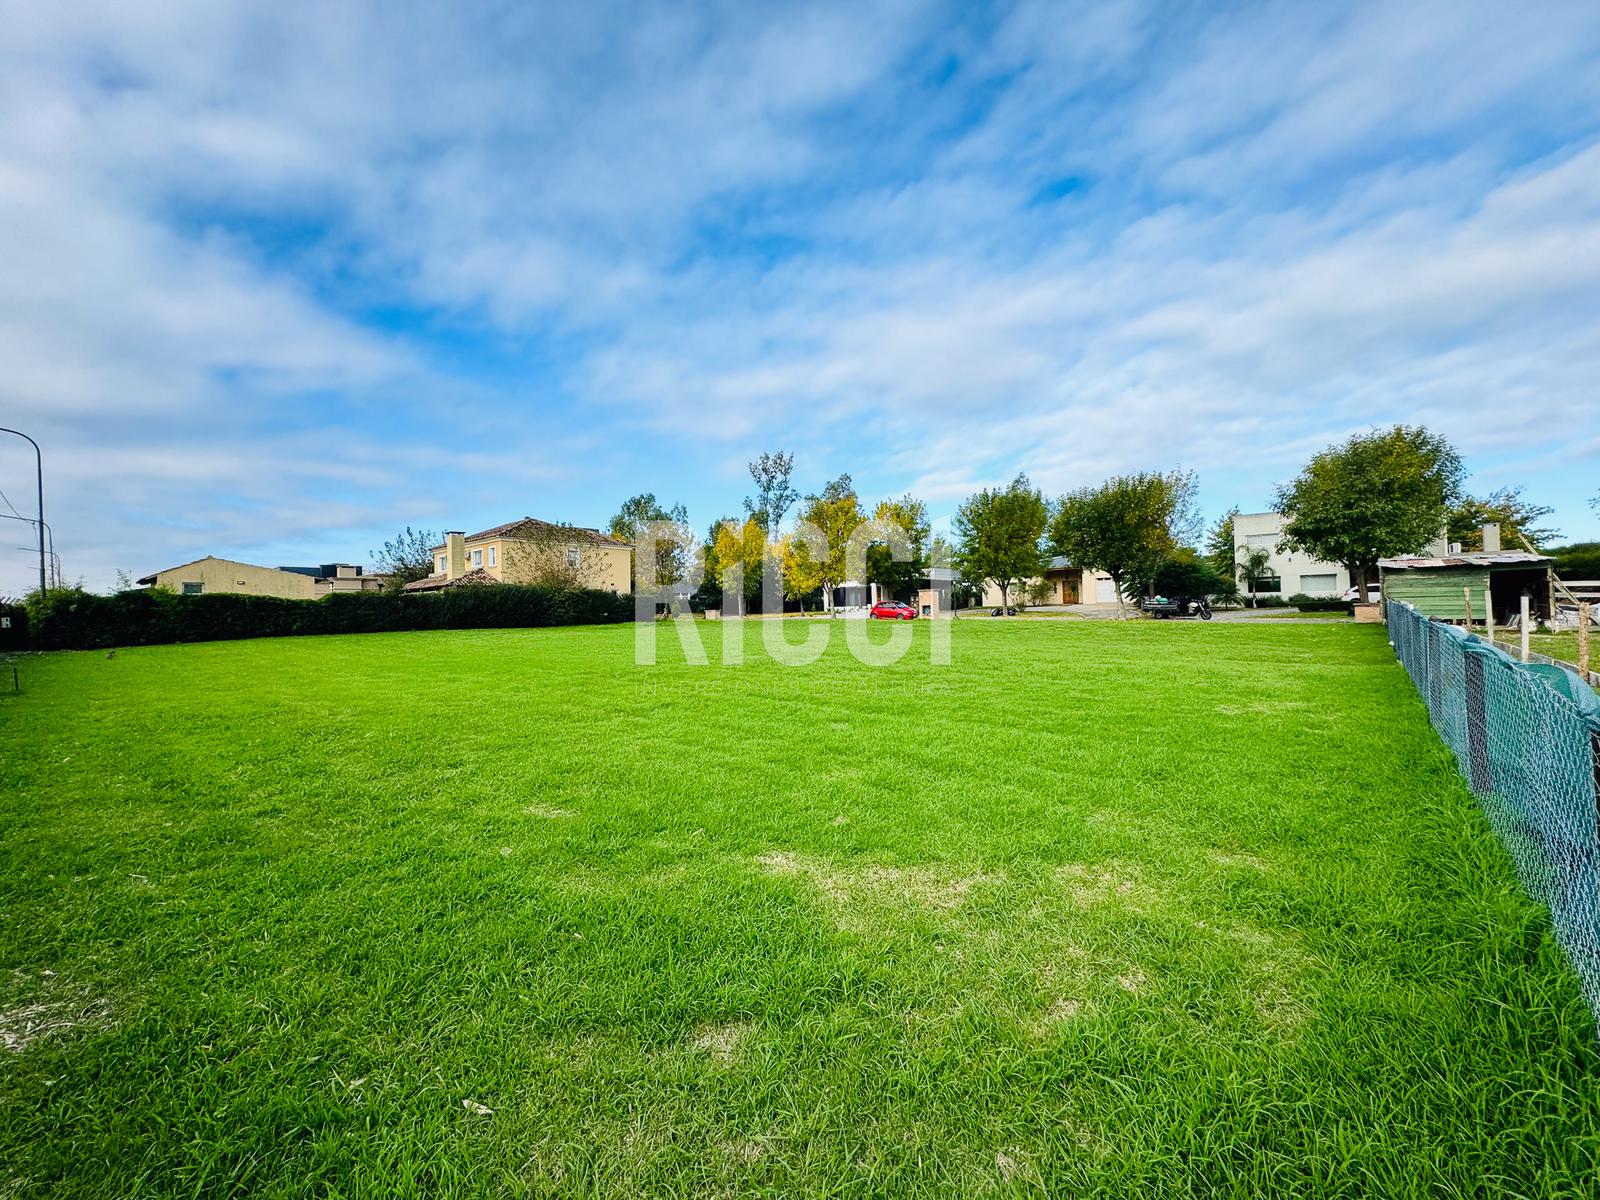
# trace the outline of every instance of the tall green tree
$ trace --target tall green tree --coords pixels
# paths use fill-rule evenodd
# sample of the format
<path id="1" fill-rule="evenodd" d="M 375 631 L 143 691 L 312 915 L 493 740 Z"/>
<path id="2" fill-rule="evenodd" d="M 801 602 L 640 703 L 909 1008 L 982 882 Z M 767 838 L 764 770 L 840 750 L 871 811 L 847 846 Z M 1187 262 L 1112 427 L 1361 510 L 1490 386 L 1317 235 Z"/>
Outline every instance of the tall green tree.
<path id="1" fill-rule="evenodd" d="M 845 581 L 847 550 L 852 535 L 865 519 L 849 474 L 843 474 L 825 485 L 821 493 L 807 497 L 800 517 L 819 531 L 826 544 L 826 552 L 811 553 L 808 549 L 801 553 L 810 560 L 816 583 L 823 589 L 823 605 L 825 610 L 832 610 L 834 589 Z"/>
<path id="2" fill-rule="evenodd" d="M 744 503 L 747 514 L 756 520 L 772 539 L 777 537 L 785 514 L 800 496 L 790 483 L 794 464 L 793 453 L 763 452 L 758 459 L 749 463 L 748 468 L 756 488 L 755 496 L 746 498 Z"/>
<path id="3" fill-rule="evenodd" d="M 1553 513 L 1553 508 L 1525 500 L 1520 487 L 1505 487 L 1482 497 L 1464 495 L 1450 509 L 1447 524 L 1449 542 L 1460 544 L 1465 551 L 1482 550 L 1482 526 L 1487 523 L 1499 523 L 1502 546 L 1507 549 L 1521 549 L 1524 540 L 1537 551 L 1560 536 L 1559 530 L 1538 524 L 1542 519 Z"/>
<path id="4" fill-rule="evenodd" d="M 900 561 L 895 560 L 890 546 L 877 541 L 868 546 L 866 557 L 867 582 L 882 585 L 891 595 L 910 587 L 926 574 L 931 529 L 925 503 L 907 494 L 897 499 L 886 499 L 878 504 L 872 515 L 874 520 L 890 522 L 904 531 L 910 554 L 908 559 Z"/>
<path id="5" fill-rule="evenodd" d="M 1097 487 L 1080 489 L 1065 496 L 1050 525 L 1050 547 L 1076 566 L 1108 573 L 1116 584 L 1120 614 L 1126 591 L 1151 586 L 1158 567 L 1195 532 L 1194 502 L 1195 486 L 1193 474 L 1176 470 L 1168 473 L 1147 472 L 1113 477 Z"/>
<path id="6" fill-rule="evenodd" d="M 1012 585 L 1041 575 L 1047 562 L 1039 544 L 1049 520 L 1049 509 L 1040 491 L 1030 484 L 1025 474 L 1019 474 L 1005 489 L 986 489 L 969 498 L 959 509 L 953 523 L 960 543 L 954 562 L 966 579 L 991 581 L 1001 589 L 1003 607 L 1009 605 Z"/>
<path id="7" fill-rule="evenodd" d="M 688 534 L 688 516 L 686 507 L 680 503 L 669 509 L 661 505 L 653 493 L 643 493 L 625 500 L 619 510 L 610 520 L 609 534 L 636 546 L 643 530 L 651 524 L 665 523 L 677 526 L 681 536 L 672 542 L 662 541 L 656 545 L 656 581 L 658 585 L 677 583 L 685 577 L 689 553 L 686 544 L 693 541 Z"/>
<path id="8" fill-rule="evenodd" d="M 1361 596 L 1380 558 L 1416 554 L 1443 533 L 1450 508 L 1459 501 L 1464 470 L 1458 454 L 1447 441 L 1424 428 L 1397 425 L 1390 429 L 1357 435 L 1316 455 L 1292 482 L 1277 489 L 1276 507 L 1285 516 L 1284 543 L 1286 547 L 1344 566 Z"/>
<path id="9" fill-rule="evenodd" d="M 1239 509 L 1235 506 L 1217 520 L 1206 535 L 1204 550 L 1207 562 L 1217 573 L 1231 580 L 1234 574 L 1236 552 L 1235 547 L 1234 519 L 1239 515 Z"/>

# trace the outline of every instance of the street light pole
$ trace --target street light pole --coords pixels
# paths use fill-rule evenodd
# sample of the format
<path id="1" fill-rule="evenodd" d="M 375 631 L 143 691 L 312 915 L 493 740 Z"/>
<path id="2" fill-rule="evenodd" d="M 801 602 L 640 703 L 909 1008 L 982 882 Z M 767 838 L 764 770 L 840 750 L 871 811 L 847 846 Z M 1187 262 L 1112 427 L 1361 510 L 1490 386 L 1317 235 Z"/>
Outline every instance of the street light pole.
<path id="1" fill-rule="evenodd" d="M 39 527 L 38 531 L 40 598 L 42 603 L 48 589 L 46 563 L 46 534 L 44 520 L 42 471 L 42 453 L 36 441 L 28 435 L 17 430 L 0 426 L 0 433 L 10 433 L 23 438 L 33 447 L 36 457 L 36 466 Z"/>

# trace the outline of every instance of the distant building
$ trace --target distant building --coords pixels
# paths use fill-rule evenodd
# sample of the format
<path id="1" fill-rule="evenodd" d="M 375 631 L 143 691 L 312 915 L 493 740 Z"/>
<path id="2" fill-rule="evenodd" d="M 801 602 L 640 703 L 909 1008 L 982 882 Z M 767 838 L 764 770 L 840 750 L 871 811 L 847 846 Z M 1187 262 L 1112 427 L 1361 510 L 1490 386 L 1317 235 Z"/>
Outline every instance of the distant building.
<path id="1" fill-rule="evenodd" d="M 433 591 L 455 586 L 515 582 L 530 572 L 528 547 L 538 545 L 538 553 L 560 553 L 586 586 L 628 594 L 632 591 L 632 545 L 593 528 L 559 525 L 527 516 L 468 536 L 461 532 L 447 532 L 444 543 L 433 548 L 434 573 L 404 585 L 407 592 Z"/>
<path id="2" fill-rule="evenodd" d="M 165 589 L 187 595 L 226 593 L 314 599 L 337 592 L 375 590 L 382 588 L 388 580 L 388 576 L 365 573 L 362 567 L 349 564 L 333 563 L 310 567 L 268 567 L 209 556 L 137 579 L 138 585 Z"/>
<path id="3" fill-rule="evenodd" d="M 1318 560 L 1304 553 L 1278 550 L 1283 537 L 1284 515 L 1274 512 L 1234 515 L 1233 522 L 1235 563 L 1243 562 L 1247 550 L 1264 550 L 1268 553 L 1267 568 L 1270 574 L 1252 586 L 1235 577 L 1242 590 L 1251 595 L 1286 598 L 1296 594 L 1318 597 L 1339 598 L 1351 585 L 1350 575 L 1341 565 Z"/>
<path id="4" fill-rule="evenodd" d="M 1080 604 L 1113 605 L 1117 603 L 1116 585 L 1109 573 L 1073 566 L 1064 555 L 1051 558 L 1042 577 L 1011 584 L 1010 603 L 1015 605 L 1025 601 L 1030 589 L 1042 580 L 1050 585 L 1050 596 L 1041 603 L 1053 605 L 1073 605 Z M 1001 603 L 1001 589 L 991 581 L 985 580 L 982 605 L 997 608 Z"/>

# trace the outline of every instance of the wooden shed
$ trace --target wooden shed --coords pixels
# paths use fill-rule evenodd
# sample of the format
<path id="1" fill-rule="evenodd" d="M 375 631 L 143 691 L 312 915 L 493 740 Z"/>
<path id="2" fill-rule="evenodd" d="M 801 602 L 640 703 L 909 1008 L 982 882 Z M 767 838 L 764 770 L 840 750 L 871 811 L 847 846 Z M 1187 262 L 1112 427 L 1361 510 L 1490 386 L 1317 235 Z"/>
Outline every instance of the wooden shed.
<path id="1" fill-rule="evenodd" d="M 1485 593 L 1491 597 L 1496 623 L 1504 623 L 1519 612 L 1523 593 L 1529 594 L 1532 614 L 1538 619 L 1548 618 L 1551 613 L 1551 559 L 1519 550 L 1452 554 L 1444 557 L 1383 559 L 1378 562 L 1384 599 L 1407 602 L 1429 617 L 1458 622 L 1466 619 L 1464 589 L 1470 589 L 1473 621 L 1483 621 Z"/>

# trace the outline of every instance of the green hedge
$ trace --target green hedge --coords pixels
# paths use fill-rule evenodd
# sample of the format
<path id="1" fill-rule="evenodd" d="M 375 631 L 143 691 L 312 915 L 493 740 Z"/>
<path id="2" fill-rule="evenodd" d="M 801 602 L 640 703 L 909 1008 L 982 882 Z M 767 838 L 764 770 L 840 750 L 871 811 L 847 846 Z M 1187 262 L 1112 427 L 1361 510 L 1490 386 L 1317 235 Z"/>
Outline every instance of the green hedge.
<path id="1" fill-rule="evenodd" d="M 1349 611 L 1350 602 L 1335 598 L 1314 597 L 1301 593 L 1289 596 L 1288 604 L 1304 612 L 1324 612 Z"/>
<path id="2" fill-rule="evenodd" d="M 633 598 L 607 591 L 555 589 L 514 585 L 487 585 L 452 588 L 425 594 L 340 593 L 312 600 L 221 593 L 186 596 L 163 590 L 128 591 L 105 597 L 76 590 L 55 590 L 30 606 L 29 647 L 35 649 L 81 649 L 264 637 L 443 629 L 538 627 L 614 623 L 633 619 Z"/>

